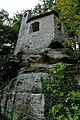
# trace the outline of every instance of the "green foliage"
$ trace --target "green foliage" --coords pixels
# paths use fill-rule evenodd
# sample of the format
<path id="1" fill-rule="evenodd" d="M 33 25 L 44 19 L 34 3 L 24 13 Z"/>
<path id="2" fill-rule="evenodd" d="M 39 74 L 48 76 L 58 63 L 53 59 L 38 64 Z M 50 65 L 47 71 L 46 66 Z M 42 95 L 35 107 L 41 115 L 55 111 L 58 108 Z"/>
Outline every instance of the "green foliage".
<path id="1" fill-rule="evenodd" d="M 0 25 L 4 23 L 5 24 L 9 25 L 10 21 L 9 17 L 9 13 L 3 9 L 0 11 Z"/>
<path id="2" fill-rule="evenodd" d="M 33 13 L 34 15 L 47 12 L 48 11 L 53 10 L 55 5 L 54 0 L 40 0 L 40 4 L 39 2 L 38 5 L 37 4 L 33 10 Z"/>
<path id="3" fill-rule="evenodd" d="M 55 5 L 54 0 L 42 0 L 42 3 L 43 7 L 42 5 L 43 11 L 43 12 L 50 11 L 48 10 L 53 10 L 54 6 Z"/>
<path id="4" fill-rule="evenodd" d="M 74 120 L 72 119 L 77 120 L 80 118 L 80 89 L 78 83 L 78 82 L 75 77 L 80 71 L 80 67 L 76 68 L 78 67 L 71 67 L 71 68 L 67 66 L 66 66 L 62 63 L 58 63 L 54 69 L 53 70 L 49 70 L 48 74 L 48 78 L 45 80 L 43 80 L 43 90 L 45 97 L 45 101 L 46 99 L 45 104 L 46 102 L 45 107 L 45 115 L 47 120 Z"/>
<path id="5" fill-rule="evenodd" d="M 10 18 L 8 12 L 4 10 L 1 10 L 0 13 L 0 49 L 2 49 L 5 45 L 6 43 L 6 45 L 9 44 L 10 44 L 9 48 L 10 46 L 12 51 L 13 47 L 14 49 L 17 39 L 19 30 L 21 22 L 22 14 L 20 13 L 16 13 L 14 17 L 12 18 Z"/>
<path id="6" fill-rule="evenodd" d="M 57 9 L 59 13 L 59 19 L 61 24 L 67 27 L 70 31 L 71 32 L 75 32 L 76 35 L 78 31 L 79 33 L 78 29 L 79 31 L 80 19 L 80 14 L 79 10 L 80 8 L 80 4 L 79 0 L 64 0 L 66 1 L 62 0 L 58 0 L 56 7 L 57 5 Z"/>
<path id="7" fill-rule="evenodd" d="M 66 32 L 69 36 L 71 40 L 75 41 L 75 43 L 78 42 L 79 42 L 80 45 L 80 26 L 79 28 L 80 24 L 80 0 L 57 0 L 57 3 L 55 8 L 59 14 L 58 22 L 62 24 L 61 25 L 66 27 L 67 28 L 67 32 Z M 68 41 L 70 41 L 69 39 Z M 72 43 L 74 44 L 74 42 Z"/>
<path id="8" fill-rule="evenodd" d="M 11 120 L 8 118 L 8 114 L 6 113 L 4 114 L 0 114 L 0 119 L 3 120 Z"/>
<path id="9" fill-rule="evenodd" d="M 15 71 L 13 69 L 11 63 L 9 63 L 9 59 L 12 54 L 13 54 L 16 43 L 17 42 L 18 34 L 21 22 L 22 17 L 22 13 L 18 13 L 18 12 L 15 14 L 13 18 L 11 18 L 9 17 L 9 13 L 7 11 L 3 10 L 1 10 L 0 13 L 0 85 L 1 85 L 0 87 L 6 83 L 12 78 L 16 75 L 12 75 L 16 73 L 11 73 Z"/>
<path id="10" fill-rule="evenodd" d="M 20 28 L 22 17 L 22 13 L 16 12 L 14 16 L 13 17 L 13 21 L 11 25 L 13 29 L 17 34 L 17 36 Z"/>

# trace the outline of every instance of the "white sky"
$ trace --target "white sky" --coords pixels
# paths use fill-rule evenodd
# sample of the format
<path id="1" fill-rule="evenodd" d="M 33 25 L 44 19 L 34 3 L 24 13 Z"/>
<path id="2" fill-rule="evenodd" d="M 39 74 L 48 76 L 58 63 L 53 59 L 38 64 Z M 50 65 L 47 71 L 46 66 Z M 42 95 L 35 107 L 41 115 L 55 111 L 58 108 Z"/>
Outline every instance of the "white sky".
<path id="1" fill-rule="evenodd" d="M 0 0 L 0 11 L 2 9 L 6 10 L 9 14 L 10 16 L 14 15 L 12 14 L 17 12 L 15 11 L 19 11 L 19 12 L 23 10 L 27 10 L 35 7 L 35 4 L 36 6 L 39 2 L 39 0 Z"/>

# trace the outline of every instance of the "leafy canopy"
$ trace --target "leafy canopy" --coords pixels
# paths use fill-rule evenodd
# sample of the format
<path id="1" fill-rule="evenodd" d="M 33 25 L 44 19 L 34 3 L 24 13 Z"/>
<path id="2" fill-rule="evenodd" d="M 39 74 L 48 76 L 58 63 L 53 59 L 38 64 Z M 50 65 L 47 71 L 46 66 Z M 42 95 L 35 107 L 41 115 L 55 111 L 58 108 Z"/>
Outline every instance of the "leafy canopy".
<path id="1" fill-rule="evenodd" d="M 70 37 L 75 38 L 75 37 L 79 38 L 80 34 L 80 0 L 57 0 L 56 8 L 55 8 L 59 14 L 59 17 L 58 21 L 60 22 L 62 26 L 64 26 L 68 29 L 67 33 L 68 31 L 68 35 L 70 35 Z"/>
<path id="2" fill-rule="evenodd" d="M 77 66 L 76 64 L 75 68 L 73 65 L 72 67 L 64 65 L 63 63 L 60 63 L 56 64 L 55 68 L 51 70 L 49 70 L 48 74 L 48 78 L 46 79 L 41 80 L 43 81 L 43 91 L 45 98 L 45 116 L 47 120 L 79 120 L 80 116 L 80 87 L 78 81 L 75 76 L 75 75 L 77 76 L 80 72 L 80 65 Z"/>

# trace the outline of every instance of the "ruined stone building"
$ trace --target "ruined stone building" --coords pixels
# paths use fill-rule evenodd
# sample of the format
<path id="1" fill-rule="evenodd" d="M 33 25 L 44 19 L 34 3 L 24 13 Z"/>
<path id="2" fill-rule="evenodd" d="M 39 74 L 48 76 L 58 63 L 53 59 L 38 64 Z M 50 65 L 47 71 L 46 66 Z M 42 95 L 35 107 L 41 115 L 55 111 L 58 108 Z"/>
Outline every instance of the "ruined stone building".
<path id="1" fill-rule="evenodd" d="M 47 75 L 47 74 L 46 70 L 54 68 L 54 63 L 56 63 L 60 61 L 64 58 L 69 58 L 69 56 L 64 53 L 63 55 L 64 49 L 60 43 L 63 37 L 64 32 L 64 28 L 57 24 L 56 19 L 57 16 L 58 18 L 58 14 L 56 11 L 52 11 L 41 14 L 36 16 L 32 16 L 29 10 L 28 12 L 23 15 L 21 26 L 19 33 L 18 39 L 14 54 L 19 58 L 20 58 L 21 63 L 20 64 L 20 69 L 16 78 L 12 80 L 8 86 L 3 90 L 3 93 L 1 101 L 1 111 L 2 113 L 6 113 L 10 120 L 45 120 L 44 112 L 44 108 L 45 102 L 44 95 L 42 92 L 42 84 L 41 79 L 46 79 Z"/>
<path id="2" fill-rule="evenodd" d="M 61 25 L 57 23 L 56 18 L 58 17 L 58 13 L 56 11 L 52 11 L 41 14 L 36 16 L 32 16 L 30 11 L 26 11 L 28 12 L 24 14 L 22 20 L 22 22 L 19 34 L 17 43 L 16 47 L 15 54 L 19 52 L 22 48 L 27 47 L 31 50 L 36 49 L 47 48 L 53 40 L 53 42 L 59 41 L 57 42 L 61 42 L 62 37 L 64 33 L 64 28 L 60 26 Z"/>

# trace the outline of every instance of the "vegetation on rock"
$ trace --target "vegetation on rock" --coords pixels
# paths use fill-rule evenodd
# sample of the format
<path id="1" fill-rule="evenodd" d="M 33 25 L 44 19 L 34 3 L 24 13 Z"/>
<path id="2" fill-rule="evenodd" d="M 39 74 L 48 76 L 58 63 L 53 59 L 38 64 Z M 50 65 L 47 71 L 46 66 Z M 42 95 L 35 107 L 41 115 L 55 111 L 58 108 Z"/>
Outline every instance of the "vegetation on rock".
<path id="1" fill-rule="evenodd" d="M 62 25 L 66 27 L 67 28 L 67 32 L 69 36 L 69 38 L 67 39 L 64 38 L 66 42 L 64 42 L 64 44 L 65 46 L 70 45 L 68 46 L 74 47 L 76 43 L 80 44 L 80 26 L 79 28 L 80 24 L 80 1 L 78 0 L 57 0 L 56 4 L 54 0 L 40 0 L 40 4 L 36 5 L 34 9 L 32 11 L 34 15 L 39 14 L 44 12 L 49 11 L 54 9 L 55 11 L 56 9 L 59 14 L 58 22 Z M 8 76 L 7 70 L 8 72 L 8 70 L 11 66 L 9 64 L 9 59 L 10 57 L 13 53 L 16 43 L 20 26 L 21 23 L 22 13 L 18 13 L 18 12 L 15 14 L 13 18 L 11 18 L 9 17 L 9 13 L 7 11 L 3 10 L 1 10 L 0 13 L 0 77 L 1 81 L 0 83 L 3 84 L 5 83 L 3 82 L 8 80 L 8 78 L 3 76 Z"/>
<path id="2" fill-rule="evenodd" d="M 80 76 L 80 51 L 75 49 L 75 54 L 72 59 L 74 60 L 76 59 L 78 63 L 74 64 L 74 62 L 72 66 L 66 66 L 66 65 L 62 63 L 58 63 L 54 69 L 53 70 L 49 70 L 48 74 L 48 78 L 45 80 L 43 80 L 43 90 L 45 97 L 46 102 L 45 107 L 45 115 L 47 120 L 79 120 L 80 118 L 80 87 L 79 82 L 77 78 L 78 74 Z M 17 76 L 18 68 L 19 70 L 19 65 L 20 61 L 16 62 L 14 61 L 10 62 L 11 57 L 14 51 L 14 50 L 18 36 L 18 34 L 21 22 L 22 14 L 23 13 L 16 13 L 14 17 L 12 18 L 9 17 L 9 13 L 7 11 L 3 10 L 1 10 L 0 13 L 0 80 L 1 88 L 4 88 L 1 86 L 5 86 L 8 81 Z M 56 10 L 59 14 L 58 23 L 62 26 L 66 27 L 67 28 L 67 32 L 65 33 L 70 37 L 68 38 L 64 38 L 65 42 L 64 41 L 64 46 L 70 46 L 73 48 L 77 43 L 80 47 L 80 0 L 57 0 L 57 2 L 55 5 L 54 0 L 40 0 L 41 2 L 40 4 L 36 5 L 34 9 L 32 11 L 34 15 L 40 14 L 41 13 L 52 10 Z M 25 70 L 29 72 L 35 70 L 32 68 Z M 43 69 L 41 69 L 35 68 L 36 71 L 43 71 Z M 5 120 L 9 118 L 5 117 Z"/>
<path id="3" fill-rule="evenodd" d="M 0 13 L 0 82 L 1 86 L 4 86 L 5 84 L 6 83 L 14 77 L 16 76 L 14 70 L 15 72 L 15 70 L 11 64 L 13 63 L 10 63 L 10 58 L 14 51 L 15 46 L 17 41 L 19 29 L 20 27 L 22 15 L 22 13 L 16 13 L 13 18 L 11 18 L 9 17 L 9 13 L 7 11 L 3 10 L 1 10 Z"/>
<path id="4" fill-rule="evenodd" d="M 48 74 L 48 78 L 44 80 L 42 80 L 43 82 L 43 92 L 45 96 L 45 115 L 47 120 L 74 120 L 72 119 L 77 120 L 79 120 L 80 116 L 80 88 L 79 81 L 80 80 L 76 79 L 78 74 L 79 76 L 80 72 L 80 65 L 78 65 L 75 67 L 74 65 L 70 67 L 71 66 L 67 66 L 62 63 L 58 63 L 54 69 L 50 70 L 49 70 Z"/>
<path id="5" fill-rule="evenodd" d="M 68 44 L 73 47 L 77 42 L 80 46 L 80 0 L 64 0 L 66 1 L 62 0 L 58 0 L 55 8 L 59 14 L 58 22 L 62 25 L 60 26 L 65 26 L 67 28 L 67 32 L 65 33 L 70 37 L 67 39 L 65 39 L 67 44 Z"/>

